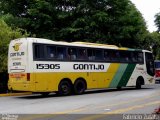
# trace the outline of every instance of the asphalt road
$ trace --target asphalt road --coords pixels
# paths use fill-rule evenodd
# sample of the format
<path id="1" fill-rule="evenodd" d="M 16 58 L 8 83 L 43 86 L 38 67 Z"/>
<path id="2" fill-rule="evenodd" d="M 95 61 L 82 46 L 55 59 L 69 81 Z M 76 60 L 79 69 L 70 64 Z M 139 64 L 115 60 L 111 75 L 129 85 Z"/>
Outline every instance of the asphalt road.
<path id="1" fill-rule="evenodd" d="M 138 90 L 134 88 L 123 88 L 122 90 L 110 89 L 104 90 L 88 91 L 84 94 L 82 95 L 66 96 L 58 96 L 54 94 L 51 94 L 47 97 L 43 97 L 37 94 L 37 95 L 14 96 L 6 97 L 0 97 L 0 120 L 4 117 L 16 117 L 14 116 L 8 116 L 11 115 L 19 115 L 19 119 L 26 120 L 44 120 L 44 119 L 48 120 L 52 120 L 53 118 L 57 119 L 74 120 L 75 118 L 81 120 L 85 120 L 100 119 L 105 118 L 106 120 L 106 114 L 109 118 L 111 114 L 112 120 L 114 120 L 113 117 L 115 117 L 115 120 L 120 117 L 123 119 L 127 118 L 129 114 L 137 114 L 141 115 L 142 114 L 144 116 L 135 116 L 138 117 L 149 117 L 144 115 L 149 114 L 149 115 L 153 113 L 154 109 L 160 106 L 160 84 L 156 84 L 156 85 L 147 86 L 143 86 L 143 88 Z M 32 114 L 33 115 L 28 115 L 28 114 Z"/>

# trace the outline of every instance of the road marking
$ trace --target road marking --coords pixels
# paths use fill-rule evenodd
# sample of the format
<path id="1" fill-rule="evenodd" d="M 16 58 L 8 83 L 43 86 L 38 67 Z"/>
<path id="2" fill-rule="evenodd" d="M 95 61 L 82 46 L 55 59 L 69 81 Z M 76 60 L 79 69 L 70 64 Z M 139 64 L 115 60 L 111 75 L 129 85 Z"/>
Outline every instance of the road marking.
<path id="1" fill-rule="evenodd" d="M 107 111 L 110 111 L 112 109 L 107 108 L 103 110 Z"/>
<path id="2" fill-rule="evenodd" d="M 130 111 L 136 109 L 144 108 L 145 107 L 154 105 L 159 104 L 160 104 L 160 101 L 152 101 L 154 102 L 150 102 L 145 104 L 137 105 L 130 107 L 122 109 L 120 109 L 106 113 L 104 114 L 118 114 L 124 112 Z"/>
<path id="3" fill-rule="evenodd" d="M 153 94 L 153 95 L 141 98 L 133 99 L 135 100 L 125 101 L 121 102 L 108 105 L 104 105 L 95 107 L 95 109 L 100 108 L 105 108 L 110 107 L 117 106 L 125 104 L 133 103 L 134 102 L 146 100 L 146 99 L 156 97 L 154 96 L 160 95 L 160 93 L 157 93 Z M 90 109 L 90 107 L 86 107 L 84 108 L 72 110 L 69 110 L 61 112 L 50 113 L 53 114 L 66 114 L 73 113 L 77 112 L 86 111 Z"/>
<path id="4" fill-rule="evenodd" d="M 70 110 L 66 112 L 57 112 L 53 114 L 54 113 L 42 114 L 36 115 L 32 115 L 28 117 L 24 118 L 26 117 L 22 118 L 22 120 L 32 120 L 36 119 L 36 120 L 44 118 L 48 118 L 60 115 L 65 114 L 73 113 L 74 112 L 78 112 L 83 110 L 86 108 L 79 108 L 81 109 Z"/>
<path id="5" fill-rule="evenodd" d="M 30 117 L 24 116 L 20 115 L 22 116 L 17 119 L 24 120 L 37 120 L 45 118 L 50 118 L 55 116 L 57 115 L 51 114 L 36 114 L 32 115 L 27 115 Z M 22 117 L 22 118 L 21 119 L 21 117 Z"/>
<path id="6" fill-rule="evenodd" d="M 43 114 L 39 115 L 33 115 L 29 117 L 26 117 L 26 119 L 25 118 L 21 120 L 28 120 L 40 119 L 48 117 L 57 116 L 63 114 L 70 114 L 83 111 L 86 111 L 90 109 L 90 107 L 83 107 L 85 108 L 73 109 L 75 110 L 70 110 L 59 112 L 49 113 L 46 115 L 47 114 L 41 115 Z M 135 110 L 134 109 L 142 108 L 146 106 L 147 105 L 152 105 L 160 103 L 160 101 L 157 102 L 156 100 L 156 103 L 149 103 L 145 105 L 145 103 L 142 107 L 142 105 L 138 105 L 131 107 L 123 109 L 120 109 L 109 112 L 103 113 L 100 115 L 94 115 L 84 118 L 78 120 L 92 120 L 98 118 L 100 118 L 108 114 L 116 114 L 116 112 L 119 112 L 120 113 L 124 111 L 124 112 L 126 111 L 130 111 L 131 109 Z M 98 108 L 103 108 L 121 105 L 126 104 L 132 103 L 134 102 L 146 100 L 148 98 L 152 98 L 158 95 L 160 95 L 159 93 L 156 93 L 150 96 L 145 97 L 136 99 L 133 100 L 120 102 L 115 104 L 111 104 L 106 106 L 105 105 L 97 107 L 95 107 L 95 109 Z M 115 113 L 112 113 L 113 112 Z"/>
<path id="7" fill-rule="evenodd" d="M 71 113 L 78 112 L 86 110 L 86 108 L 82 108 L 80 109 L 68 110 L 69 111 L 60 112 L 50 113 L 53 114 L 67 114 Z"/>
<path id="8" fill-rule="evenodd" d="M 146 100 L 148 98 L 152 98 L 158 95 L 160 95 L 160 93 L 155 93 L 155 94 L 141 98 L 134 99 L 129 101 L 125 101 L 121 102 L 108 105 L 102 105 L 95 108 L 104 108 L 108 107 L 117 106 L 121 105 L 135 102 L 140 101 Z"/>
<path id="9" fill-rule="evenodd" d="M 126 108 L 124 108 L 116 110 L 109 112 L 102 113 L 100 116 L 100 114 L 98 115 L 93 115 L 91 116 L 78 119 L 79 120 L 97 120 L 102 118 L 108 115 L 113 114 L 118 114 L 129 111 L 137 109 L 139 109 L 154 105 L 160 104 L 160 101 L 154 101 L 152 102 L 151 102 L 144 104 L 134 106 Z"/>
<path id="10" fill-rule="evenodd" d="M 95 118 L 100 118 L 106 116 L 108 114 L 115 114 L 124 112 L 136 109 L 140 108 L 139 109 L 144 107 L 147 106 L 151 105 L 158 104 L 160 103 L 160 101 L 156 101 L 152 103 L 142 104 L 144 105 L 138 105 L 126 108 L 116 110 L 112 111 L 109 112 L 109 111 L 100 115 L 94 115 L 84 118 L 78 120 L 91 120 Z M 43 115 L 33 115 L 25 118 L 22 120 L 32 120 L 37 119 L 40 118 L 38 119 L 42 118 L 40 119 L 45 118 L 52 117 L 64 114 L 72 114 L 77 112 L 86 111 L 90 109 L 90 108 L 83 107 L 85 108 L 73 109 L 75 110 L 70 110 L 59 112 L 49 113 L 46 115 L 47 114 Z M 159 93 L 154 93 L 156 94 L 153 94 L 149 96 L 143 97 L 145 98 L 140 98 L 128 101 L 125 101 L 113 104 L 100 106 L 95 107 L 95 109 L 98 108 L 103 108 L 121 105 L 126 104 L 132 103 L 134 102 L 146 100 L 146 99 L 156 97 L 154 96 L 159 96 Z"/>

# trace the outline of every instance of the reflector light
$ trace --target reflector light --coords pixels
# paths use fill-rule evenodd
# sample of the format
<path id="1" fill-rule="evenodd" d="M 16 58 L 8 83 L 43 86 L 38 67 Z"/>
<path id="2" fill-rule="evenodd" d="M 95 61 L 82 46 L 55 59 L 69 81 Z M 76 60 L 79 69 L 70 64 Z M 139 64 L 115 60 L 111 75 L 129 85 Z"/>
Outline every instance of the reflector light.
<path id="1" fill-rule="evenodd" d="M 30 81 L 30 73 L 27 73 L 27 81 Z"/>

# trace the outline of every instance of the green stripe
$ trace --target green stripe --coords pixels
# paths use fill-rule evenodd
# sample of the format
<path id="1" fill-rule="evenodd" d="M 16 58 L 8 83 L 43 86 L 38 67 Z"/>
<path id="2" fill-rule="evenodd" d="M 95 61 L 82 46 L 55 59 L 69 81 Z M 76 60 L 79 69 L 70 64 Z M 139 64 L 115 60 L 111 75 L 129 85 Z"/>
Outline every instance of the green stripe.
<path id="1" fill-rule="evenodd" d="M 128 64 L 120 64 L 120 65 L 114 77 L 113 76 L 113 80 L 112 80 L 110 85 L 108 86 L 111 87 L 117 87 L 117 86 L 123 75 L 126 69 Z"/>
<path id="2" fill-rule="evenodd" d="M 121 78 L 120 83 L 119 81 L 118 87 L 126 86 L 133 72 L 136 65 L 137 64 L 128 64 L 128 65 L 122 77 Z"/>

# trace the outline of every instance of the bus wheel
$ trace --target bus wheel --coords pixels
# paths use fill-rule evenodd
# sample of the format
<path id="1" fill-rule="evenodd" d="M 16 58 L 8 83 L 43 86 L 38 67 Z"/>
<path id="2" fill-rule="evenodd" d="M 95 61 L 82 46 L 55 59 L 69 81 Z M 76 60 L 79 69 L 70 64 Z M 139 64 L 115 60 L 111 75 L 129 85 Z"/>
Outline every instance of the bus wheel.
<path id="1" fill-rule="evenodd" d="M 136 89 L 141 89 L 142 83 L 140 78 L 138 78 L 136 82 Z"/>
<path id="2" fill-rule="evenodd" d="M 71 93 L 71 85 L 69 81 L 63 80 L 65 81 L 61 81 L 58 88 L 58 94 L 61 95 L 70 95 Z"/>
<path id="3" fill-rule="evenodd" d="M 83 94 L 86 89 L 86 84 L 84 80 L 79 80 L 81 79 L 77 80 L 76 80 L 74 84 L 74 93 L 77 94 Z"/>

